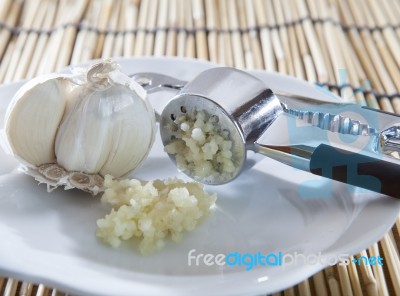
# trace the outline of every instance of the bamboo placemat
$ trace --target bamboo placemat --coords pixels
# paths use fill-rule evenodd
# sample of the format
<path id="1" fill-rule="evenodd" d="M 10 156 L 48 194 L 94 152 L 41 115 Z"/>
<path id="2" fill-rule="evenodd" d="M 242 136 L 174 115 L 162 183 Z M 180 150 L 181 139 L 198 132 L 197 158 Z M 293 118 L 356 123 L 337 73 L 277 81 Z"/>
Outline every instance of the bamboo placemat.
<path id="1" fill-rule="evenodd" d="M 400 0 L 231 0 L 84 0 L 0 0 L 0 84 L 55 71 L 67 65 L 79 63 L 94 58 L 118 56 L 140 56 L 144 55 L 194 57 L 239 68 L 277 71 L 326 86 L 346 100 L 392 112 L 400 113 Z M 399 258 L 400 236 L 400 218 L 382 240 L 354 256 L 379 255 L 384 258 L 384 266 L 333 266 L 322 271 L 296 286 L 275 295 L 400 295 L 400 263 Z M 0 295 L 64 295 L 56 290 L 37 283 L 20 282 L 16 279 L 0 278 Z"/>

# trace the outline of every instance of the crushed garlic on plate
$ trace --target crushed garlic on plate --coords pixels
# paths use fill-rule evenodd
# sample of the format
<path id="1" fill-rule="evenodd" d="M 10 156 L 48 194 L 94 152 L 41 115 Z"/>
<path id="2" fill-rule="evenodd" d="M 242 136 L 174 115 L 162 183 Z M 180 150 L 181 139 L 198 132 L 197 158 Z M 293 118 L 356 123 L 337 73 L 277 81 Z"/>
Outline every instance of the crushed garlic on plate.
<path id="1" fill-rule="evenodd" d="M 210 116 L 206 111 L 198 111 L 191 114 L 184 114 L 178 117 L 174 122 L 177 130 L 174 134 L 175 138 L 170 143 L 165 146 L 165 152 L 175 155 L 176 162 L 179 169 L 186 172 L 190 175 L 212 183 L 219 180 L 229 180 L 236 172 L 238 168 L 233 155 L 233 143 L 230 138 L 229 130 L 222 130 L 218 123 L 219 119 L 214 115 Z"/>
<path id="2" fill-rule="evenodd" d="M 149 254 L 163 249 L 165 237 L 170 236 L 173 241 L 177 242 L 181 240 L 182 233 L 186 231 L 192 231 L 210 211 L 214 207 L 217 196 L 216 194 L 210 195 L 203 190 L 203 185 L 196 182 L 186 182 L 177 179 L 173 179 L 165 181 L 159 180 L 144 182 L 135 179 L 115 180 L 108 174 L 104 180 L 105 191 L 102 197 L 102 201 L 110 204 L 113 208 L 109 214 L 97 221 L 96 236 L 113 247 L 119 247 L 122 241 L 135 237 L 142 238 L 139 249 L 142 254 Z"/>

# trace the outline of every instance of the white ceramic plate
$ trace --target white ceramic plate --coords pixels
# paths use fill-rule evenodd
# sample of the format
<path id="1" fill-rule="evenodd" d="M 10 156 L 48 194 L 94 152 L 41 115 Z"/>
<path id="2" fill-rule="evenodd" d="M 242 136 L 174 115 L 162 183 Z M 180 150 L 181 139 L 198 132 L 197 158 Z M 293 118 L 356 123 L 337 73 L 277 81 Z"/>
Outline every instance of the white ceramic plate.
<path id="1" fill-rule="evenodd" d="M 98 199 L 79 192 L 58 190 L 48 194 L 44 185 L 38 186 L 35 180 L 17 171 L 17 162 L 0 150 L 0 274 L 17 278 L 44 283 L 62 290 L 82 295 L 247 295 L 270 293 L 293 285 L 305 279 L 326 266 L 322 264 L 311 265 L 302 263 L 283 267 L 255 267 L 250 271 L 246 271 L 244 266 L 188 266 L 188 251 L 196 249 L 195 253 L 226 254 L 236 251 L 242 253 L 266 253 L 274 252 L 311 254 L 320 252 L 326 257 L 342 254 L 353 254 L 377 241 L 393 224 L 399 211 L 400 201 L 364 191 L 360 193 L 352 187 L 322 179 L 286 166 L 250 152 L 246 171 L 232 183 L 215 187 L 207 187 L 207 191 L 217 191 L 219 196 L 215 213 L 193 232 L 185 236 L 181 244 L 169 242 L 162 252 L 144 258 L 138 253 L 136 242 L 127 243 L 117 251 L 96 240 L 94 233 L 96 220 L 110 211 Z M 190 79 L 200 72 L 216 65 L 193 60 L 166 58 L 119 59 L 125 73 L 131 73 L 152 71 L 172 75 L 181 79 Z M 134 174 L 137 178 L 150 179 L 176 176 L 188 179 L 178 172 L 163 151 L 159 136 L 145 164 Z M 287 76 L 264 72 L 252 72 L 276 91 L 292 92 L 313 97 L 332 99 L 332 96 L 314 86 Z M 5 110 L 10 99 L 22 83 L 16 83 L 0 87 L 0 127 L 3 126 Z M 330 197 L 322 198 L 302 196 L 306 192 L 316 192 Z M 152 101 L 159 110 L 166 101 L 153 97 Z M 167 99 L 171 94 L 163 94 Z"/>

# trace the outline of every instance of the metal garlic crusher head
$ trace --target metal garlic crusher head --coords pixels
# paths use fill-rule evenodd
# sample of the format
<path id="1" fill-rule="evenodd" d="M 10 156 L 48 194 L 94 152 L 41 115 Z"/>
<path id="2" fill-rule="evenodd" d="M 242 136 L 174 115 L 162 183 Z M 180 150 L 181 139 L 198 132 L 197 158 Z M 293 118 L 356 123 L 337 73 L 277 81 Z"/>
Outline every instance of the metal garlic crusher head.
<path id="1" fill-rule="evenodd" d="M 228 182 L 238 176 L 246 160 L 246 150 L 252 150 L 278 161 L 299 169 L 328 178 L 388 195 L 400 198 L 400 183 L 397 178 L 400 174 L 400 162 L 398 156 L 400 152 L 400 117 L 394 114 L 384 112 L 363 106 L 335 101 L 318 100 L 291 94 L 274 93 L 264 82 L 246 72 L 231 68 L 220 68 L 208 69 L 189 82 L 181 81 L 169 76 L 153 73 L 139 73 L 131 76 L 150 93 L 165 88 L 178 90 L 177 94 L 167 103 L 159 119 L 161 135 L 164 147 L 173 141 L 176 131 L 173 127 L 176 119 L 182 115 L 202 111 L 218 117 L 220 129 L 228 133 L 233 145 L 232 152 L 236 170 L 224 179 L 207 179 L 197 177 L 193 171 L 184 171 L 192 178 L 203 183 L 212 184 L 220 184 Z M 168 154 L 175 163 L 175 155 Z M 292 138 L 283 142 L 285 135 Z"/>
<path id="2" fill-rule="evenodd" d="M 268 127 L 271 123 L 283 110 L 279 100 L 263 82 L 248 73 L 231 68 L 215 68 L 203 72 L 193 80 L 185 85 L 179 92 L 166 106 L 161 114 L 160 129 L 163 144 L 166 145 L 174 139 L 174 131 L 171 127 L 176 119 L 183 114 L 204 111 L 211 115 L 216 115 L 221 129 L 227 131 L 233 144 L 232 152 L 236 168 L 230 179 L 223 180 L 219 179 L 208 180 L 200 179 L 194 175 L 190 175 L 192 179 L 210 184 L 220 184 L 228 182 L 235 178 L 240 172 L 246 159 L 246 149 L 252 149 L 255 141 Z M 175 155 L 169 155 L 171 159 L 175 162 Z"/>

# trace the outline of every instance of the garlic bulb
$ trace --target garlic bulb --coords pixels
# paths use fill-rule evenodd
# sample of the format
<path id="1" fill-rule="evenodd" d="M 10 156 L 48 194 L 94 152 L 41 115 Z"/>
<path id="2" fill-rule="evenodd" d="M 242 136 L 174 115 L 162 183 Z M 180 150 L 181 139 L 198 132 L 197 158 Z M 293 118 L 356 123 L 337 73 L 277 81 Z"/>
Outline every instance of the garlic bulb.
<path id="1" fill-rule="evenodd" d="M 47 183 L 49 191 L 63 184 L 66 189 L 77 188 L 96 194 L 102 190 L 103 176 L 108 174 L 118 178 L 132 171 L 145 159 L 154 141 L 156 128 L 154 111 L 147 100 L 145 90 L 130 78 L 121 72 L 117 64 L 111 60 L 105 60 L 90 67 L 85 74 L 53 74 L 37 78 L 24 85 L 14 96 L 7 112 L 5 130 L 9 146 L 13 154 L 22 161 L 26 172 L 35 177 L 38 181 Z"/>

